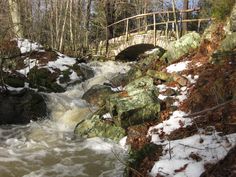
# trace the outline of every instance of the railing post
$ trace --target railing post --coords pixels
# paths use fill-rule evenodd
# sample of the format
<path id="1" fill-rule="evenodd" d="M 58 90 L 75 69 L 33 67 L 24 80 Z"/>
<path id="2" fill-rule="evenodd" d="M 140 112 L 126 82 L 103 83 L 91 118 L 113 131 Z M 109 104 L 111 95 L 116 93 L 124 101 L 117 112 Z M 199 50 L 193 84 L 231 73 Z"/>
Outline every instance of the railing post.
<path id="1" fill-rule="evenodd" d="M 129 19 L 127 19 L 126 22 L 126 41 L 128 41 L 129 27 Z"/>
<path id="2" fill-rule="evenodd" d="M 201 20 L 198 20 L 198 32 L 200 32 L 201 22 Z"/>
<path id="3" fill-rule="evenodd" d="M 106 27 L 106 56 L 108 57 L 109 41 L 109 27 Z"/>
<path id="4" fill-rule="evenodd" d="M 156 14 L 154 12 L 153 16 L 154 26 L 154 46 L 156 46 Z"/>
<path id="5" fill-rule="evenodd" d="M 179 30 L 177 18 L 176 11 L 175 3 L 174 0 L 172 0 L 172 5 L 174 18 L 176 30 L 176 35 L 178 40 L 179 38 Z"/>
<path id="6" fill-rule="evenodd" d="M 166 29 L 165 33 L 166 37 L 167 39 L 168 37 L 168 33 L 169 23 L 169 19 L 170 15 L 169 17 L 169 12 L 167 12 L 167 16 Z"/>

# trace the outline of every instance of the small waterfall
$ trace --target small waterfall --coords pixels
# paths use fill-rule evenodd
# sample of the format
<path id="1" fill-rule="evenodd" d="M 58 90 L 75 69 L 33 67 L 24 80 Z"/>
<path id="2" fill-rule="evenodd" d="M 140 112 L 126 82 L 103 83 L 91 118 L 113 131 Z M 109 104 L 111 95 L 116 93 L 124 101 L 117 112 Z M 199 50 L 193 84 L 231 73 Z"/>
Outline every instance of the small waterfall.
<path id="1" fill-rule="evenodd" d="M 129 68 L 129 65 L 110 61 L 104 63 L 94 62 L 87 64 L 95 70 L 95 77 L 75 86 L 68 88 L 66 92 L 62 93 L 54 93 L 46 94 L 48 98 L 48 107 L 51 112 L 50 118 L 25 125 L 18 125 L 0 126 L 0 177 L 59 177 L 67 176 L 74 177 L 101 176 L 101 177 L 118 176 L 122 176 L 124 167 L 114 155 L 116 152 L 120 157 L 124 157 L 124 152 L 119 145 L 109 142 L 105 142 L 98 138 L 87 139 L 82 141 L 78 139 L 72 139 L 73 135 L 73 130 L 76 123 L 92 114 L 92 113 L 96 108 L 90 106 L 83 100 L 81 98 L 84 92 L 89 89 L 92 85 L 107 82 L 116 74 L 120 72 L 126 72 Z"/>

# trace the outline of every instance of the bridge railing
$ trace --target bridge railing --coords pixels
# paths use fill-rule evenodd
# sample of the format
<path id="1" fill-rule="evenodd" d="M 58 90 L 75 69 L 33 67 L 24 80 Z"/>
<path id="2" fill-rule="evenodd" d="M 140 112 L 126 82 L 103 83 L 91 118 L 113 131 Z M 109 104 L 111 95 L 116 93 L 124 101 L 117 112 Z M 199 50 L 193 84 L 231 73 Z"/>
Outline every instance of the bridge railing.
<path id="1" fill-rule="evenodd" d="M 178 29 L 178 25 L 181 24 L 185 23 L 196 22 L 198 23 L 197 27 L 197 31 L 199 31 L 201 27 L 202 22 L 208 22 L 214 19 L 209 18 L 205 18 L 191 19 L 184 19 L 182 18 L 184 13 L 197 12 L 201 9 L 199 8 L 195 8 L 193 9 L 181 10 L 165 11 L 153 12 L 142 14 L 137 15 L 123 19 L 111 24 L 106 27 L 106 53 L 108 52 L 110 35 L 109 37 L 109 29 L 115 26 L 123 23 L 125 31 L 122 35 L 125 35 L 125 40 L 124 42 L 128 41 L 129 35 L 130 33 L 137 32 L 141 29 L 146 29 L 147 32 L 148 27 L 153 27 L 153 31 L 154 31 L 153 35 L 154 41 L 154 46 L 156 46 L 156 44 L 157 30 L 158 26 L 165 25 L 165 33 L 168 38 L 169 24 L 172 24 L 172 27 L 176 29 L 175 33 L 179 33 Z M 131 20 L 140 19 L 142 18 L 149 18 L 149 22 L 151 19 L 152 23 L 150 24 L 146 23 L 146 24 L 138 26 L 137 28 L 133 29 L 130 28 L 130 24 Z M 170 20 L 170 17 L 176 17 L 176 16 L 180 17 L 178 21 L 177 18 Z M 161 21 L 158 20 L 161 19 Z M 179 34 L 176 35 L 179 36 Z"/>

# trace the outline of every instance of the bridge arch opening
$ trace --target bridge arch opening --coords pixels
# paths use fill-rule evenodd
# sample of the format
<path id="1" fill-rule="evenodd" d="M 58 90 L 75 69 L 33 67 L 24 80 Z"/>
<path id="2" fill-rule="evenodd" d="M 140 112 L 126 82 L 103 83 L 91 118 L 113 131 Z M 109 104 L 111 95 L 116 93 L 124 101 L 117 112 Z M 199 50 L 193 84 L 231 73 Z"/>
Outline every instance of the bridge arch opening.
<path id="1" fill-rule="evenodd" d="M 139 59 L 139 56 L 147 51 L 152 50 L 150 49 L 158 48 L 152 44 L 138 44 L 130 46 L 123 50 L 119 53 L 118 54 L 115 58 L 115 60 L 128 61 L 135 61 Z M 160 46 L 159 49 L 160 47 L 162 49 Z"/>

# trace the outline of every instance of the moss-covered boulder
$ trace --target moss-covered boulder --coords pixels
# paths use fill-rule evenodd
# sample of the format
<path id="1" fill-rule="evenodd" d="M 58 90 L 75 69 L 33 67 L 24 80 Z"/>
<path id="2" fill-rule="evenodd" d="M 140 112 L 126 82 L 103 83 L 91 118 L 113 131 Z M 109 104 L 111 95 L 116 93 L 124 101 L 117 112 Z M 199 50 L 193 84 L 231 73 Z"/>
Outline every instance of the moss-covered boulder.
<path id="1" fill-rule="evenodd" d="M 106 101 L 107 97 L 114 93 L 115 93 L 111 88 L 111 87 L 104 85 L 96 85 L 92 86 L 88 91 L 86 91 L 82 97 L 82 99 L 86 100 L 89 103 L 93 105 L 101 106 L 105 104 L 105 99 Z"/>
<path id="2" fill-rule="evenodd" d="M 161 56 L 165 53 L 165 50 L 161 48 L 156 48 L 150 51 L 145 52 L 144 54 L 140 56 L 141 60 L 140 58 L 138 65 L 141 67 L 147 67 L 151 65 L 151 64 L 157 60 L 159 60 Z"/>
<path id="3" fill-rule="evenodd" d="M 171 43 L 167 51 L 161 58 L 161 59 L 167 61 L 165 62 L 171 63 L 178 59 L 184 55 L 199 47 L 200 45 L 201 38 L 199 34 L 195 32 L 191 32 L 183 36 L 178 40 Z"/>
<path id="4" fill-rule="evenodd" d="M 119 141 L 121 138 L 125 136 L 125 130 L 120 127 L 119 127 L 112 123 L 101 119 L 99 115 L 95 115 L 88 119 L 86 119 L 78 123 L 75 129 L 75 134 L 80 136 L 84 138 L 88 138 L 97 137 L 107 138 L 111 139 L 115 141 Z"/>
<path id="5" fill-rule="evenodd" d="M 108 111 L 109 109 L 110 114 L 113 115 L 113 119 L 116 125 L 121 127 L 126 128 L 132 125 L 136 125 L 153 119 L 158 118 L 158 114 L 160 111 L 160 104 L 157 98 L 155 93 L 156 89 L 153 85 L 153 79 L 147 76 L 135 80 L 129 84 L 125 87 L 125 91 L 120 93 L 114 94 L 109 97 L 106 102 L 106 107 Z"/>
<path id="6" fill-rule="evenodd" d="M 165 81 L 169 81 L 173 80 L 172 75 L 168 73 L 160 71 L 152 70 L 148 70 L 146 74 L 151 77 L 155 79 L 157 79 Z"/>

